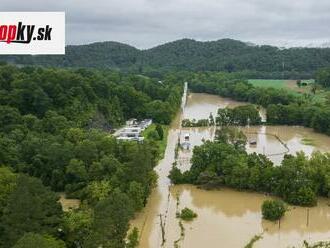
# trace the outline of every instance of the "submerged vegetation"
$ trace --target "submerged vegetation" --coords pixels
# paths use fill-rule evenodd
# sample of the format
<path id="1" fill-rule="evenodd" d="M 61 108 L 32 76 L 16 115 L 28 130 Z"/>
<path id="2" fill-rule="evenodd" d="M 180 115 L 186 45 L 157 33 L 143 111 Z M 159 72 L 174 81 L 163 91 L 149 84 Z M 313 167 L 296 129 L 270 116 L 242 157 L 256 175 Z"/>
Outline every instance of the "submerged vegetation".
<path id="1" fill-rule="evenodd" d="M 232 109 L 229 108 L 219 109 L 218 110 L 216 118 L 216 122 L 217 126 L 221 126 L 238 125 L 242 126 L 249 125 L 257 125 L 261 124 L 261 117 L 260 117 L 258 109 L 253 105 L 245 105 L 243 106 L 239 106 Z"/>
<path id="2" fill-rule="evenodd" d="M 191 169 L 183 173 L 176 167 L 172 169 L 169 176 L 173 183 L 190 183 L 200 185 L 205 185 L 210 188 L 214 188 L 226 186 L 242 190 L 250 190 L 260 192 L 266 192 L 281 197 L 290 204 L 306 206 L 314 206 L 317 202 L 317 196 L 329 197 L 330 187 L 327 179 L 330 168 L 330 155 L 316 152 L 309 159 L 301 152 L 295 156 L 291 155 L 285 156 L 281 166 L 274 166 L 272 162 L 263 155 L 254 153 L 248 154 L 245 150 L 245 145 L 246 139 L 240 131 L 230 128 L 223 128 L 216 131 L 215 142 L 207 141 L 200 146 L 194 146 Z"/>
<path id="3" fill-rule="evenodd" d="M 280 166 L 276 166 L 262 154 L 247 154 L 245 150 L 246 137 L 242 139 L 243 135 L 233 135 L 232 129 L 225 126 L 240 125 L 246 125 L 250 122 L 258 124 L 260 119 L 257 109 L 252 105 L 229 109 L 220 109 L 215 119 L 217 124 L 221 128 L 217 131 L 215 142 L 208 141 L 193 150 L 192 165 L 190 170 L 183 173 L 174 166 L 169 176 L 173 183 L 190 183 L 214 187 L 227 186 L 239 189 L 250 190 L 269 193 L 281 197 L 290 204 L 306 206 L 312 206 L 316 204 L 318 196 L 330 197 L 328 181 L 330 166 L 329 154 L 314 153 L 310 159 L 300 152 L 296 156 L 286 155 Z M 317 103 L 310 101 L 308 97 L 296 95 L 282 89 L 264 88 L 257 88 L 241 79 L 239 75 L 220 73 L 209 74 L 203 73 L 196 74 L 191 77 L 190 88 L 195 92 L 213 93 L 226 97 L 230 97 L 240 101 L 247 101 L 267 108 L 267 124 L 277 124 L 300 125 L 311 127 L 320 132 L 330 134 L 330 109 L 328 103 Z M 330 74 L 325 70 L 318 72 L 316 82 L 325 86 Z M 306 138 L 304 142 L 312 142 Z M 239 134 L 239 130 L 233 133 Z"/>
<path id="4" fill-rule="evenodd" d="M 191 120 L 187 119 L 183 119 L 182 122 L 182 127 L 205 127 L 210 126 L 210 124 L 209 119 L 204 119 L 194 120 L 196 119 Z"/>
<path id="5" fill-rule="evenodd" d="M 303 241 L 305 242 L 303 243 L 302 248 L 330 248 L 330 242 L 328 241 L 321 241 L 313 243 L 308 243 L 307 241 Z"/>
<path id="6" fill-rule="evenodd" d="M 274 221 L 281 219 L 284 215 L 287 210 L 287 207 L 286 207 L 284 202 L 280 200 L 265 200 L 262 205 L 261 209 L 263 218 L 267 220 Z"/>
<path id="7" fill-rule="evenodd" d="M 314 145 L 314 140 L 309 138 L 306 138 L 306 137 L 302 139 L 302 143 L 305 145 Z"/>
<path id="8" fill-rule="evenodd" d="M 180 218 L 185 221 L 190 221 L 197 217 L 197 214 L 190 209 L 186 207 L 185 208 L 181 210 L 181 212 L 177 214 L 177 218 Z"/>
<path id="9" fill-rule="evenodd" d="M 262 234 L 258 234 L 260 235 L 254 235 L 254 237 L 249 241 L 250 242 L 243 247 L 245 248 L 253 248 L 254 244 L 258 241 L 263 238 Z"/>
<path id="10" fill-rule="evenodd" d="M 219 126 L 223 126 L 238 125 L 242 126 L 249 125 L 261 125 L 261 118 L 259 114 L 259 111 L 256 106 L 250 104 L 250 105 L 239 106 L 234 108 L 229 108 L 227 107 L 222 109 L 218 109 L 216 118 L 215 119 L 211 113 L 209 119 L 201 119 L 197 120 L 193 119 L 194 120 L 184 119 L 182 121 L 182 127 L 198 127 L 215 126 L 213 125 Z"/>

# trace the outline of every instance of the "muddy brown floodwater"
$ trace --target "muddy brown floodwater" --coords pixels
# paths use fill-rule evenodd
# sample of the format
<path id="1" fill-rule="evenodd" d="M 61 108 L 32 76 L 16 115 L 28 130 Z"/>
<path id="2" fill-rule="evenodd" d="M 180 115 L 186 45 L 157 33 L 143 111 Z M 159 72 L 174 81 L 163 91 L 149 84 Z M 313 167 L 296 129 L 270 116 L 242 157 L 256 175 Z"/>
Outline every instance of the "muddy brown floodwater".
<path id="1" fill-rule="evenodd" d="M 330 201 L 326 199 L 319 199 L 318 206 L 311 208 L 295 207 L 291 206 L 289 211 L 279 224 L 262 220 L 260 208 L 263 201 L 271 197 L 256 193 L 240 192 L 229 189 L 225 189 L 210 191 L 201 190 L 191 185 L 172 186 L 167 176 L 174 161 L 174 150 L 179 135 L 182 139 L 185 134 L 189 133 L 192 147 L 202 144 L 202 140 L 213 139 L 215 128 L 180 128 L 180 122 L 182 118 L 197 119 L 207 118 L 211 111 L 215 115 L 218 108 L 231 107 L 247 104 L 216 96 L 204 94 L 190 94 L 184 109 L 180 112 L 172 123 L 168 138 L 168 143 L 164 158 L 155 169 L 159 177 L 158 186 L 154 189 L 144 210 L 138 214 L 131 224 L 139 228 L 140 234 L 140 248 L 146 248 L 175 247 L 174 243 L 178 240 L 177 247 L 192 248 L 211 248 L 215 247 L 236 248 L 244 247 L 255 235 L 262 234 L 262 238 L 253 247 L 265 247 L 269 248 L 300 246 L 305 239 L 310 242 L 330 239 Z M 280 164 L 285 152 L 293 154 L 298 151 L 303 150 L 308 156 L 315 150 L 330 151 L 330 137 L 315 133 L 311 129 L 300 127 L 274 126 L 242 127 L 248 138 L 257 140 L 257 146 L 247 146 L 247 151 L 263 153 L 269 157 L 275 164 Z M 188 207 L 198 214 L 197 218 L 191 222 L 183 222 L 184 232 L 180 227 L 175 211 Z M 189 169 L 192 150 L 179 152 L 178 167 L 183 171 Z M 281 143 L 276 136 L 283 142 Z M 180 240 L 181 232 L 183 235 Z"/>

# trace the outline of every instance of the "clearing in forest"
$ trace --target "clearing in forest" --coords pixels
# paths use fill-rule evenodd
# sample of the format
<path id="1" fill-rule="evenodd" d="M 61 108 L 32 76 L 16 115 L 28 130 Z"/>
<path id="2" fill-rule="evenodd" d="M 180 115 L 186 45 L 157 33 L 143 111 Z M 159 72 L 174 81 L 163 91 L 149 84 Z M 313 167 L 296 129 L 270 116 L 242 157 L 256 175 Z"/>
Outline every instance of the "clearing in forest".
<path id="1" fill-rule="evenodd" d="M 308 94 L 313 97 L 313 101 L 324 101 L 325 98 L 328 91 L 327 91 L 323 89 L 319 86 L 318 87 L 315 95 L 312 91 L 312 87 L 315 82 L 315 80 L 314 79 L 306 80 L 301 80 L 301 84 L 300 88 L 297 84 L 297 80 L 286 80 L 280 79 L 276 80 L 272 79 L 250 79 L 247 81 L 253 85 L 253 86 L 258 87 L 270 88 L 281 89 L 286 89 L 290 91 L 295 94 Z"/>
<path id="2" fill-rule="evenodd" d="M 282 89 L 288 89 L 301 93 L 309 92 L 311 89 L 311 85 L 315 82 L 313 79 L 309 80 L 301 80 L 301 86 L 300 88 L 297 84 L 297 80 L 286 80 L 278 79 L 280 80 L 268 79 L 250 79 L 249 82 L 250 83 L 257 87 L 273 88 Z"/>

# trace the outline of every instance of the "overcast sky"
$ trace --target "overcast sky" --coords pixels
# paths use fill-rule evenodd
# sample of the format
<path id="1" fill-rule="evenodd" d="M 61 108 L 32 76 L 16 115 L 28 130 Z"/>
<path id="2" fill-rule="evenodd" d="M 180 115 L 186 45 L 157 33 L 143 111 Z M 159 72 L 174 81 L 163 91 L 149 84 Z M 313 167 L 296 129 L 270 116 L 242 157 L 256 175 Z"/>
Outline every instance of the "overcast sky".
<path id="1" fill-rule="evenodd" d="M 259 44 L 271 44 L 281 46 L 294 46 L 322 44 L 330 42 L 330 0 L 201 0 L 27 0 L 1 0 L 0 11 L 66 11 L 66 44 L 84 44 L 99 41 L 105 41 L 109 40 L 123 42 L 141 48 L 147 48 L 170 41 L 183 38 L 191 38 L 204 41 L 230 38 L 253 42 Z"/>

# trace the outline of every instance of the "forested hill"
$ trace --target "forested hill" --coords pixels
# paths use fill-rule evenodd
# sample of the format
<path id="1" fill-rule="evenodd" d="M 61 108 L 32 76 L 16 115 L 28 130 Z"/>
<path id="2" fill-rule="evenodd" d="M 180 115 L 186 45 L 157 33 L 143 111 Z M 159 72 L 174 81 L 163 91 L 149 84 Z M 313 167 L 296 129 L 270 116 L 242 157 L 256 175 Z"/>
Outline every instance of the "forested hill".
<path id="1" fill-rule="evenodd" d="M 66 46 L 66 56 L 58 55 L 49 55 L 31 56 L 27 55 L 15 56 L 0 56 L 0 60 L 11 63 L 27 65 L 59 66 L 60 67 L 92 67 L 115 68 L 128 68 L 135 64 L 140 55 L 141 51 L 131 46 L 116 42 L 103 42 L 99 43 L 95 43 L 87 45 Z"/>
<path id="2" fill-rule="evenodd" d="M 183 39 L 164 44 L 147 50 L 140 50 L 128 45 L 115 42 L 100 42 L 87 45 L 67 46 L 65 56 L 1 56 L 0 60 L 18 64 L 31 64 L 48 66 L 89 67 L 99 67 L 117 69 L 134 72 L 143 72 L 148 73 L 156 71 L 161 73 L 165 71 L 174 70 L 215 71 L 249 71 L 249 73 L 257 77 L 297 77 L 310 76 L 318 69 L 323 67 L 330 66 L 330 48 L 296 48 L 282 49 L 272 46 L 259 46 L 229 39 L 224 39 L 216 41 L 201 42 L 190 39 Z"/>

